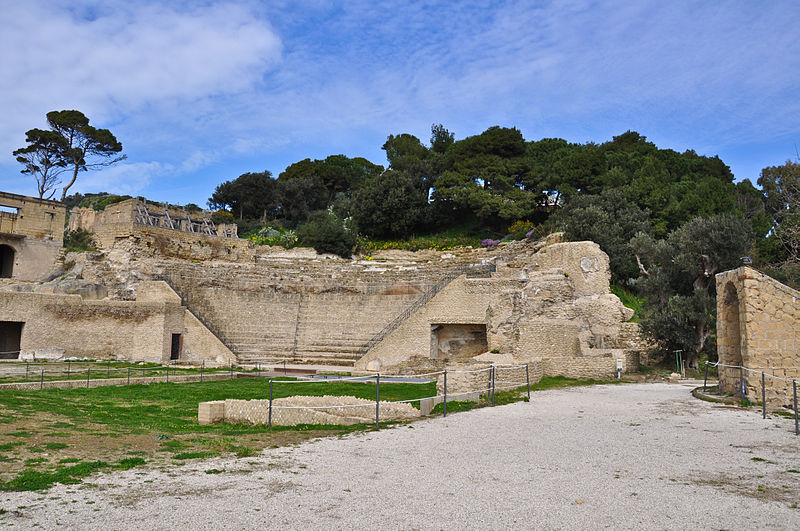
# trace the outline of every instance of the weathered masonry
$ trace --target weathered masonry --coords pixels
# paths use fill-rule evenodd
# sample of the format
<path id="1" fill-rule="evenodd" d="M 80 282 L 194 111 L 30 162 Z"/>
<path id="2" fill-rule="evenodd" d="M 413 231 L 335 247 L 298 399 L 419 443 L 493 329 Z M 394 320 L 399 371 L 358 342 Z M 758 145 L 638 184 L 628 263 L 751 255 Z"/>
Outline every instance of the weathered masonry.
<path id="1" fill-rule="evenodd" d="M 227 364 L 235 361 L 233 354 L 190 312 L 182 306 L 180 298 L 163 282 L 139 282 L 136 301 L 97 299 L 91 291 L 82 294 L 0 290 L 0 359 L 58 359 L 62 357 L 87 357 L 97 359 L 118 359 L 136 361 L 165 362 L 172 359 L 199 361 L 204 360 L 219 364 Z"/>
<path id="2" fill-rule="evenodd" d="M 198 219 L 172 207 L 132 200 L 109 205 L 105 210 L 72 209 L 69 228 L 93 231 L 99 252 L 68 253 L 59 259 L 46 280 L 21 278 L 12 266 L 13 279 L 0 282 L 0 351 L 36 357 L 80 356 L 155 361 L 176 360 L 247 364 L 287 362 L 341 366 L 355 371 L 412 372 L 452 365 L 531 364 L 532 372 L 577 377 L 606 377 L 614 375 L 619 363 L 625 371 L 637 371 L 641 344 L 636 323 L 629 322 L 632 314 L 610 291 L 608 257 L 592 242 L 563 243 L 557 234 L 541 241 L 507 242 L 493 250 L 464 248 L 447 251 L 382 251 L 351 260 L 304 250 L 262 246 L 234 237 L 235 227 L 214 226 L 204 213 Z M 64 208 L 49 232 L 58 251 Z"/>
<path id="3" fill-rule="evenodd" d="M 720 364 L 745 367 L 751 371 L 719 367 L 720 385 L 724 391 L 736 394 L 741 394 L 743 382 L 746 395 L 754 400 L 761 400 L 761 372 L 788 380 L 800 378 L 800 329 L 797 325 L 800 320 L 800 292 L 793 289 L 750 267 L 746 266 L 716 275 L 717 295 L 717 337 Z M 789 405 L 792 401 L 792 383 L 780 379 L 766 377 L 767 404 L 773 406 Z"/>
<path id="4" fill-rule="evenodd" d="M 30 281 L 41 280 L 47 276 L 59 254 L 63 239 L 63 230 L 66 213 L 65 207 L 59 202 L 40 199 L 10 193 L 0 192 L 0 279 L 13 279 Z"/>
<path id="5" fill-rule="evenodd" d="M 617 297 L 609 292 L 608 257 L 592 242 L 554 243 L 540 248 L 523 246 L 516 252 L 496 255 L 492 270 L 484 274 L 465 274 L 454 279 L 402 321 L 386 331 L 379 340 L 355 365 L 356 370 L 391 372 L 398 370 L 439 367 L 448 362 L 535 364 L 544 374 L 574 377 L 607 377 L 613 375 L 620 361 L 625 372 L 638 371 L 639 349 L 638 325 L 629 321 L 633 311 L 623 306 Z"/>
<path id="6" fill-rule="evenodd" d="M 185 209 L 164 204 L 158 205 L 136 198 L 109 205 L 103 210 L 97 211 L 91 208 L 74 207 L 70 214 L 68 230 L 82 229 L 94 233 L 97 244 L 104 248 L 111 248 L 117 239 L 131 236 L 143 229 L 166 235 L 170 238 L 180 238 L 179 233 L 185 233 L 186 240 L 194 237 L 194 240 L 209 238 L 213 240 L 217 238 L 237 239 L 237 226 L 233 224 L 225 224 L 215 225 L 209 212 L 202 210 L 190 212 Z"/>

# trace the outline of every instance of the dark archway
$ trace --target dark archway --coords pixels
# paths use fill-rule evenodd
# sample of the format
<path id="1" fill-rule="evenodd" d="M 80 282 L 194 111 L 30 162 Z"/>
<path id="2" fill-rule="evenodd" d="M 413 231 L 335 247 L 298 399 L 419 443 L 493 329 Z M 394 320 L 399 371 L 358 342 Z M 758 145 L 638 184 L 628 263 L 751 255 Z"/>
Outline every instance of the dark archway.
<path id="1" fill-rule="evenodd" d="M 13 248 L 7 245 L 0 245 L 0 278 L 11 278 L 13 273 L 13 269 L 15 256 L 15 252 Z"/>
<path id="2" fill-rule="evenodd" d="M 718 316 L 718 355 L 721 365 L 742 366 L 740 315 L 740 308 L 738 292 L 732 283 L 728 282 L 725 287 L 723 294 L 723 302 L 720 316 Z M 719 367 L 720 383 L 722 390 L 732 393 L 741 393 L 740 370 L 736 369 Z"/>
<path id="3" fill-rule="evenodd" d="M 0 359 L 17 359 L 19 355 L 22 331 L 24 323 L 18 322 L 0 321 Z"/>

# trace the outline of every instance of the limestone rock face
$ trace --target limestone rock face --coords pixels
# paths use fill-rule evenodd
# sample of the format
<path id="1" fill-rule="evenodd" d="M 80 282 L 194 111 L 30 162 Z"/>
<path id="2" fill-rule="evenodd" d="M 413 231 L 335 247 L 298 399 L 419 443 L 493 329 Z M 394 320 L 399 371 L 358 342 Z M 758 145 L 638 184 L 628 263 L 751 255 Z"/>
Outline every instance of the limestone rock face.
<path id="1" fill-rule="evenodd" d="M 643 346 L 635 323 L 628 322 L 634 313 L 609 291 L 610 274 L 608 256 L 593 242 L 551 243 L 513 242 L 504 247 L 494 259 L 495 270 L 487 277 L 457 279 L 399 326 L 356 363 L 356 369 L 365 369 L 379 362 L 383 371 L 442 368 L 457 363 L 468 365 L 491 363 L 536 365 L 546 373 L 583 377 L 613 376 L 617 360 L 622 359 L 627 371 L 638 370 L 638 352 Z M 447 350 L 435 345 L 442 335 L 438 329 L 449 326 L 465 326 L 474 324 L 486 327 L 487 351 L 465 360 L 458 356 L 447 358 Z"/>

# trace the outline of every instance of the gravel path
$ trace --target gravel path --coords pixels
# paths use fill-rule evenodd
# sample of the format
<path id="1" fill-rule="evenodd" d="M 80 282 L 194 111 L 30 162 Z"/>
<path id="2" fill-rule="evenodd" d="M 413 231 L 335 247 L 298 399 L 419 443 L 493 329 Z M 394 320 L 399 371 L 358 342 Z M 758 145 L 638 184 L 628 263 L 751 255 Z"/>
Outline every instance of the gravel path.
<path id="1" fill-rule="evenodd" d="M 91 529 L 238 529 L 271 526 L 312 529 L 384 528 L 473 529 L 523 528 L 788 529 L 800 527 L 800 488 L 800 438 L 794 436 L 792 419 L 761 419 L 760 412 L 726 408 L 692 399 L 689 386 L 677 384 L 640 384 L 579 388 L 534 393 L 532 402 L 461 413 L 392 429 L 318 440 L 295 447 L 267 450 L 256 458 L 207 460 L 161 470 L 143 469 L 91 477 L 91 485 L 58 486 L 45 493 L 15 493 L 0 495 L 0 507 L 9 512 L 0 517 L 0 525 L 28 528 L 34 526 Z M 225 472 L 207 474 L 211 468 Z"/>

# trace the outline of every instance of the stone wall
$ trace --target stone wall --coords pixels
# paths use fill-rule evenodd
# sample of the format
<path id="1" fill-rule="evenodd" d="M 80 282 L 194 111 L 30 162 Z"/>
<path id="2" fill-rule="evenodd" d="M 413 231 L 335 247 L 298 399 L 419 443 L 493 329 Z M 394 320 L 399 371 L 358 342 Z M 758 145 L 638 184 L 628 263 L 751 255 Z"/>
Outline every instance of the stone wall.
<path id="1" fill-rule="evenodd" d="M 788 287 L 750 267 L 744 267 L 716 275 L 717 295 L 717 343 L 720 363 L 726 365 L 741 365 L 751 370 L 743 371 L 736 369 L 720 368 L 720 386 L 725 392 L 740 394 L 743 373 L 746 394 L 752 401 L 761 401 L 761 372 L 790 380 L 800 378 L 800 292 Z M 790 405 L 792 401 L 792 382 L 766 377 L 767 397 L 768 406 Z"/>
<path id="2" fill-rule="evenodd" d="M 96 211 L 91 208 L 74 207 L 70 214 L 68 230 L 84 230 L 94 233 L 97 244 L 103 249 L 111 249 L 118 239 L 139 235 L 158 234 L 166 235 L 167 240 L 173 239 L 188 241 L 212 242 L 221 238 L 236 242 L 236 225 L 228 225 L 222 224 L 215 227 L 216 233 L 212 234 L 204 233 L 206 228 L 196 213 L 189 220 L 184 210 L 170 206 L 166 207 L 174 228 L 166 224 L 166 216 L 164 216 L 164 207 L 147 204 L 146 208 L 152 212 L 151 221 L 155 225 L 144 223 L 137 214 L 137 201 L 140 206 L 145 204 L 135 198 L 108 205 L 103 211 Z M 211 213 L 205 212 L 205 216 L 208 220 Z M 182 233 L 189 237 L 181 237 Z M 230 235 L 234 238 L 225 237 Z"/>
<path id="3" fill-rule="evenodd" d="M 540 250 L 523 247 L 519 253 L 498 259 L 497 271 L 488 278 L 459 277 L 403 322 L 355 364 L 356 370 L 367 372 L 391 372 L 416 366 L 434 369 L 431 352 L 432 335 L 437 327 L 445 324 L 482 325 L 486 327 L 489 352 L 475 358 L 485 363 L 503 357 L 504 363 L 523 364 L 541 360 L 544 374 L 601 378 L 615 376 L 616 360 L 622 358 L 625 372 L 638 371 L 637 335 L 631 332 L 637 325 L 627 322 L 633 314 L 609 290 L 610 275 L 607 256 L 592 242 L 550 244 Z"/>
<path id="4" fill-rule="evenodd" d="M 181 305 L 179 297 L 163 282 L 144 282 L 139 286 L 143 298 L 137 301 L 101 300 L 87 300 L 78 295 L 72 295 L 0 290 L 0 321 L 21 322 L 20 357 L 29 356 L 34 352 L 45 349 L 58 349 L 67 357 L 85 357 L 97 359 L 119 359 L 137 361 L 166 362 L 170 359 L 173 334 L 180 334 L 185 338 L 184 346 L 192 360 L 206 359 L 212 362 L 228 363 L 234 356 L 209 331 L 190 316 L 187 323 L 187 310 Z"/>
<path id="5" fill-rule="evenodd" d="M 16 213 L 3 212 L 0 216 L 0 232 L 24 236 L 29 238 L 50 240 L 59 243 L 63 242 L 63 230 L 66 214 L 66 209 L 60 202 L 41 199 L 4 192 L 0 192 L 0 206 L 12 209 L 16 209 Z"/>
<path id="6" fill-rule="evenodd" d="M 59 202 L 0 192 L 0 206 L 14 212 L 0 211 L 0 246 L 5 247 L 2 253 L 4 260 L 10 249 L 13 254 L 8 263 L 11 268 L 11 278 L 26 281 L 35 281 L 45 279 L 50 273 L 59 255 L 63 237 L 63 230 L 66 212 L 65 207 Z M 8 276 L 3 265 L 4 272 L 2 276 Z"/>
<path id="7" fill-rule="evenodd" d="M 347 425 L 363 423 L 371 423 L 375 422 L 376 405 L 374 401 L 348 396 L 294 396 L 273 400 L 271 423 L 277 426 L 291 426 L 299 424 Z M 223 422 L 256 425 L 267 425 L 270 421 L 270 401 L 266 399 L 248 400 L 226 399 L 227 400 L 200 403 L 198 407 L 198 422 L 202 425 Z M 408 420 L 420 417 L 420 411 L 409 404 L 383 401 L 379 405 L 381 421 L 400 420 Z"/>

